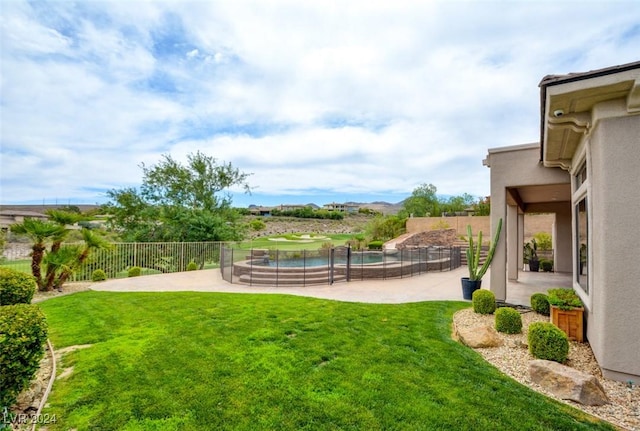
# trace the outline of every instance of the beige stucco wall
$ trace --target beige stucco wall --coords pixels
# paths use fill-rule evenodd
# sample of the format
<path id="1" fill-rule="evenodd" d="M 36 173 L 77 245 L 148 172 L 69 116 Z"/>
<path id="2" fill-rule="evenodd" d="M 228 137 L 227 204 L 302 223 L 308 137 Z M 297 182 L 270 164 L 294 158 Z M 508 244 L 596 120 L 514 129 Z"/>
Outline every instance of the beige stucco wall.
<path id="1" fill-rule="evenodd" d="M 464 217 L 416 217 L 407 219 L 406 227 L 407 233 L 416 233 L 441 228 L 441 224 L 445 223 L 450 227 L 456 229 L 457 235 L 466 237 L 467 231 L 467 226 L 469 223 L 475 236 L 481 230 L 485 238 L 490 229 L 490 216 L 466 216 Z M 555 218 L 555 214 L 526 214 L 524 220 L 524 241 L 529 241 L 536 233 L 543 232 L 552 234 Z"/>
<path id="2" fill-rule="evenodd" d="M 591 169 L 589 205 L 591 218 L 589 223 L 591 233 L 590 248 L 591 267 L 590 290 L 587 300 L 588 304 L 587 335 L 598 361 L 604 372 L 612 377 L 620 377 L 619 372 L 640 376 L 640 281 L 640 266 L 635 252 L 640 245 L 640 230 L 637 225 L 640 212 L 640 191 L 638 187 L 638 178 L 640 166 L 640 115 L 599 120 L 588 142 L 588 152 Z M 613 106 L 605 106 L 608 112 Z"/>

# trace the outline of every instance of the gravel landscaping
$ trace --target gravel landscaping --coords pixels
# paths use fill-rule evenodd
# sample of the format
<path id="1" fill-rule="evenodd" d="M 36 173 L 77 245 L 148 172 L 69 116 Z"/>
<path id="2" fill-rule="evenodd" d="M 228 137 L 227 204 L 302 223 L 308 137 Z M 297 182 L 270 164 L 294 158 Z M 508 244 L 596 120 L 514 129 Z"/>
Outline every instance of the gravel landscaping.
<path id="1" fill-rule="evenodd" d="M 549 317 L 530 311 L 522 313 L 523 329 L 522 333 L 513 335 L 498 333 L 505 343 L 500 347 L 474 349 L 479 353 L 490 363 L 509 376 L 536 391 L 571 405 L 588 413 L 610 422 L 622 429 L 636 431 L 640 430 L 640 390 L 635 384 L 631 391 L 627 384 L 604 378 L 588 343 L 580 343 L 571 341 L 568 359 L 565 365 L 595 376 L 601 383 L 610 399 L 610 403 L 602 406 L 586 406 L 570 401 L 558 399 L 538 385 L 532 382 L 529 377 L 529 361 L 535 359 L 528 351 L 527 340 L 527 330 L 530 323 L 537 321 L 548 321 Z M 494 326 L 494 315 L 480 315 L 469 308 L 457 312 L 454 316 L 454 325 L 459 328 L 485 325 Z"/>

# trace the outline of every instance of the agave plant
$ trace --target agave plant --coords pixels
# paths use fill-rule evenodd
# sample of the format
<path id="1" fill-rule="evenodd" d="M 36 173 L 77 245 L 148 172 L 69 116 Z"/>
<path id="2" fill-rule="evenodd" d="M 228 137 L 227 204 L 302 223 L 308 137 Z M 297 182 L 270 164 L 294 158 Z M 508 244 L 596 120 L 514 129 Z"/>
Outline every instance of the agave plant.
<path id="1" fill-rule="evenodd" d="M 481 280 L 487 271 L 492 260 L 501 231 L 502 225 L 502 220 L 500 218 L 495 235 L 486 259 L 483 265 L 478 269 L 482 244 L 482 231 L 479 232 L 477 244 L 474 243 L 471 226 L 467 224 L 467 231 L 469 244 L 469 248 L 467 250 L 467 258 L 469 273 L 469 280 L 474 281 Z"/>

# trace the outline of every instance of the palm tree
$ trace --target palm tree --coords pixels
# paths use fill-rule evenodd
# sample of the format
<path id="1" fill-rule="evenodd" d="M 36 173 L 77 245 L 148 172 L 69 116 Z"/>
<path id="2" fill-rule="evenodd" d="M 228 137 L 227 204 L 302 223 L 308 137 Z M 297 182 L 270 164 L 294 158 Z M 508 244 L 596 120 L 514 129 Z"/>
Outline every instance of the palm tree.
<path id="1" fill-rule="evenodd" d="M 82 233 L 84 244 L 83 248 L 71 246 L 64 247 L 59 250 L 60 256 L 59 264 L 62 270 L 54 285 L 54 288 L 60 290 L 62 286 L 74 272 L 82 266 L 90 255 L 92 251 L 100 249 L 107 249 L 112 246 L 101 236 L 88 229 L 83 229 Z M 75 258 L 71 259 L 72 255 Z"/>
<path id="2" fill-rule="evenodd" d="M 48 289 L 42 278 L 41 267 L 46 248 L 46 241 L 52 238 L 58 238 L 63 235 L 66 230 L 66 226 L 51 222 L 30 218 L 25 218 L 23 222 L 11 226 L 11 231 L 15 233 L 27 235 L 33 241 L 31 257 L 32 257 L 31 266 L 32 274 L 35 278 L 39 290 L 44 291 Z"/>
<path id="3" fill-rule="evenodd" d="M 66 228 L 57 235 L 51 238 L 53 241 L 49 253 L 53 256 L 48 256 L 45 260 L 47 265 L 47 269 L 44 283 L 45 289 L 49 291 L 53 289 L 56 275 L 59 269 L 59 265 L 63 263 L 58 263 L 60 255 L 57 259 L 55 254 L 57 254 L 70 231 L 69 226 L 74 225 L 83 218 L 80 214 L 61 210 L 50 210 L 46 212 L 51 221 Z"/>

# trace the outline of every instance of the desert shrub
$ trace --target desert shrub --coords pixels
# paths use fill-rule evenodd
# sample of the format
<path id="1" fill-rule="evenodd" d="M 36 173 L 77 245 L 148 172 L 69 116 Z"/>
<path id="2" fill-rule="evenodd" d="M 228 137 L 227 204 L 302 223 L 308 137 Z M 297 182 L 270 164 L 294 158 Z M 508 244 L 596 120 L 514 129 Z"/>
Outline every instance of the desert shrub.
<path id="1" fill-rule="evenodd" d="M 28 384 L 37 370 L 44 351 L 44 344 L 47 338 L 47 326 L 44 314 L 37 305 L 27 304 L 18 304 L 0 307 L 0 370 L 0 410 L 4 407 L 8 407 L 15 403 L 16 397 Z"/>
<path id="2" fill-rule="evenodd" d="M 543 315 L 548 316 L 550 315 L 550 306 L 549 301 L 547 295 L 540 293 L 535 293 L 531 295 L 530 300 L 532 309 L 536 312 Z"/>
<path id="3" fill-rule="evenodd" d="M 128 273 L 128 277 L 133 277 L 140 276 L 142 272 L 142 271 L 141 267 L 137 266 L 132 266 L 134 267 L 129 268 Z"/>
<path id="4" fill-rule="evenodd" d="M 528 336 L 529 351 L 535 358 L 555 361 L 561 363 L 566 361 L 569 349 L 569 341 L 567 335 L 561 330 L 550 322 L 535 322 L 529 325 Z"/>
<path id="5" fill-rule="evenodd" d="M 473 308 L 474 312 L 481 314 L 493 314 L 496 309 L 495 295 L 492 291 L 484 289 L 479 289 L 474 291 L 472 295 L 472 300 Z"/>
<path id="6" fill-rule="evenodd" d="M 369 250 L 382 250 L 383 245 L 383 241 L 370 241 L 368 245 Z"/>
<path id="7" fill-rule="evenodd" d="M 186 269 L 188 271 L 194 271 L 198 269 L 196 262 L 192 261 L 190 261 L 187 266 Z"/>
<path id="8" fill-rule="evenodd" d="M 257 231 L 264 230 L 266 227 L 266 223 L 261 219 L 254 219 L 249 222 L 249 226 L 250 226 L 252 230 Z"/>
<path id="9" fill-rule="evenodd" d="M 107 278 L 105 271 L 101 269 L 97 269 L 92 272 L 91 279 L 94 282 L 105 281 Z"/>
<path id="10" fill-rule="evenodd" d="M 28 274 L 9 268 L 0 268 L 0 305 L 10 305 L 22 303 L 30 303 L 32 299 L 37 287 L 35 278 Z"/>
<path id="11" fill-rule="evenodd" d="M 495 313 L 495 329 L 499 332 L 510 334 L 516 334 L 522 332 L 522 320 L 521 316 L 519 312 L 513 308 L 509 307 L 500 307 Z"/>
<path id="12" fill-rule="evenodd" d="M 545 272 L 551 272 L 553 269 L 553 261 L 545 259 L 541 259 L 543 260 L 540 260 L 540 268 Z"/>

